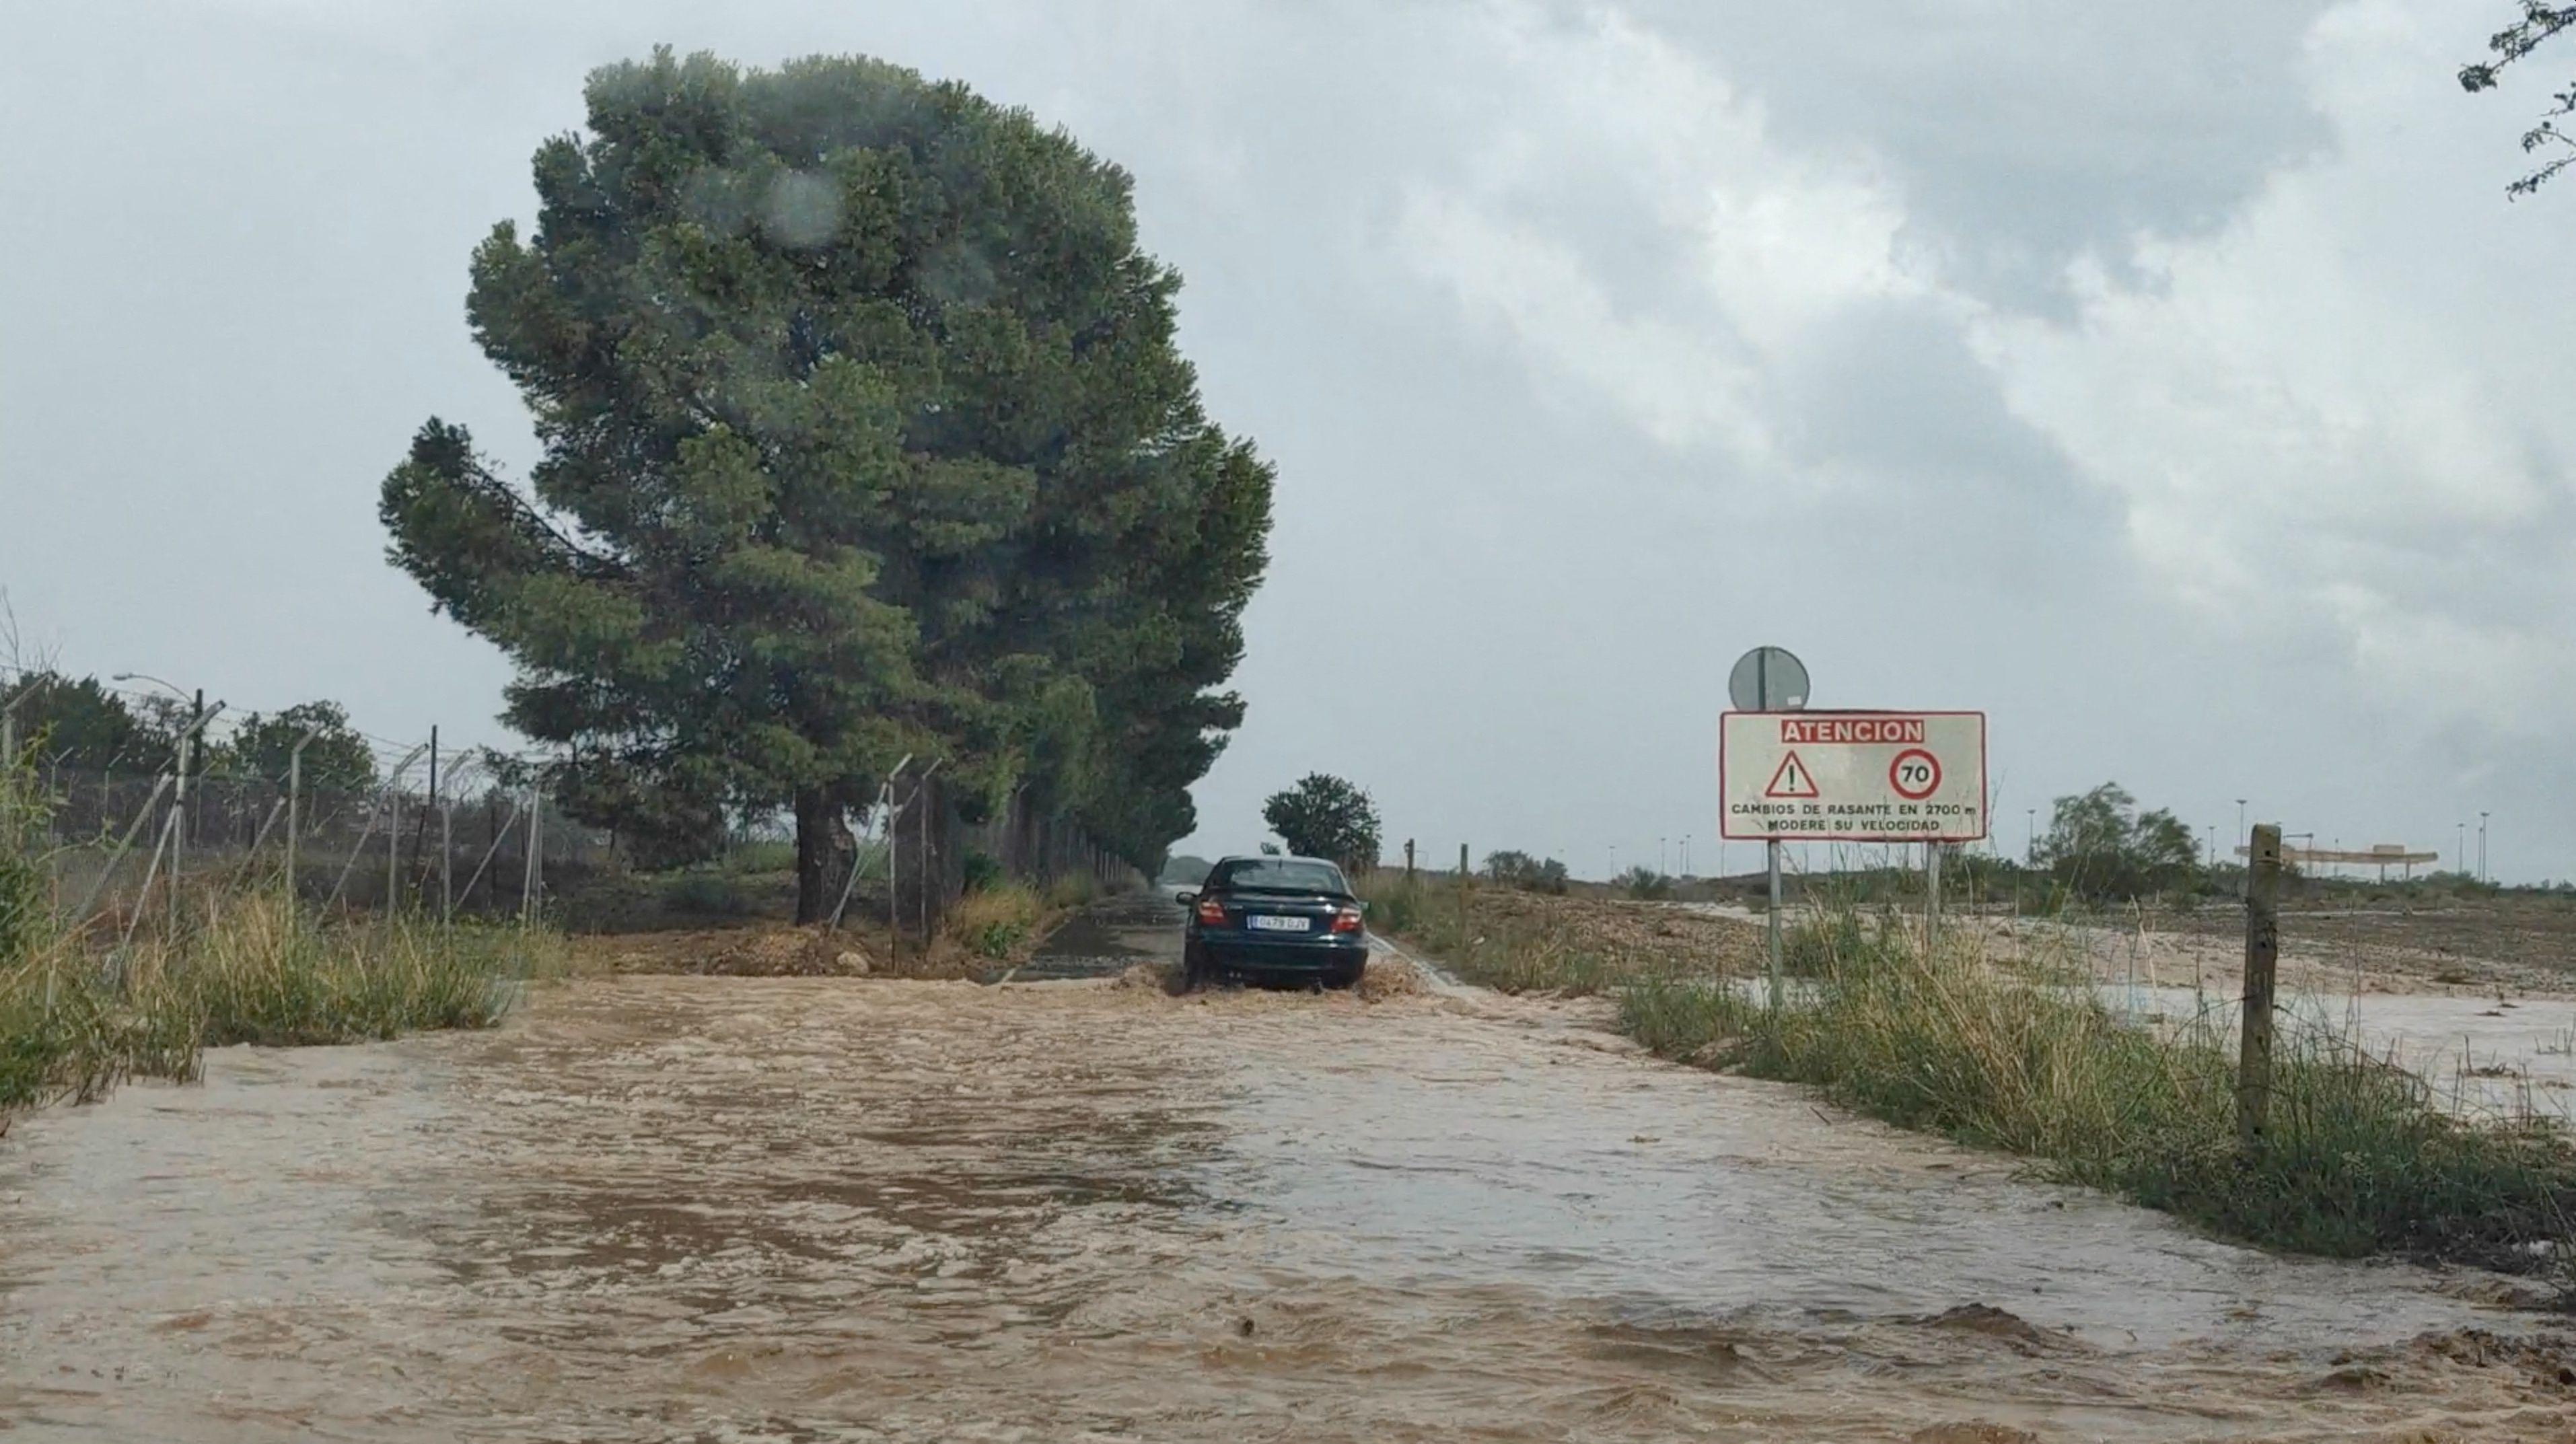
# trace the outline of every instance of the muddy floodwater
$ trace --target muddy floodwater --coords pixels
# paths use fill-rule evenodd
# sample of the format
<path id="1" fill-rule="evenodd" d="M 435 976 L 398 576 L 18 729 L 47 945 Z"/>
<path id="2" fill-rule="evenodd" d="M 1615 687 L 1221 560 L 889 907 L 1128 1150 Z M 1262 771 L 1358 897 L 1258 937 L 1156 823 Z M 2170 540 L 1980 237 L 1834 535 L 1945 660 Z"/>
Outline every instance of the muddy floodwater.
<path id="1" fill-rule="evenodd" d="M 24 1119 L 0 1145 L 0 1419 L 11 1439 L 993 1441 L 2564 1439 L 2576 1422 L 2576 1385 L 2493 1279 L 2268 1257 L 2199 1239 L 2148 1213 L 2021 1179 L 2009 1163 L 1822 1112 L 1798 1092 L 1643 1060 L 1582 1009 L 1383 984 L 1366 997 L 1255 992 L 1173 997 L 1134 975 L 1004 985 L 636 977 L 543 989 L 504 1029 L 361 1048 L 217 1052 L 203 1087 L 131 1086 L 103 1105 Z"/>

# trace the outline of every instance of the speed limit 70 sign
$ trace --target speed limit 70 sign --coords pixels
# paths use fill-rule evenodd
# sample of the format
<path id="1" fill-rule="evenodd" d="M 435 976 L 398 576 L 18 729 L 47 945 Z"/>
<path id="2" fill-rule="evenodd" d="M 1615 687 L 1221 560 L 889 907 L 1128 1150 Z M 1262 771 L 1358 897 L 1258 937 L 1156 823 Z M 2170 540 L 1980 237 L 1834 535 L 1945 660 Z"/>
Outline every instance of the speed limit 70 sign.
<path id="1" fill-rule="evenodd" d="M 1740 839 L 1963 842 L 1986 837 L 1985 715 L 1977 712 L 1729 712 L 1721 718 L 1719 765 L 1723 836 Z"/>

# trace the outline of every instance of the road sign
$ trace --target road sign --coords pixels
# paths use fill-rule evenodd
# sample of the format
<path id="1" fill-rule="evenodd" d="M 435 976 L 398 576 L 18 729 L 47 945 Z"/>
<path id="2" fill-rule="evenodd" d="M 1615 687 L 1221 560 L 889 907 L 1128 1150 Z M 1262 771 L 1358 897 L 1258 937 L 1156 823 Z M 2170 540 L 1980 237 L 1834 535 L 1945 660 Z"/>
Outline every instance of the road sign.
<path id="1" fill-rule="evenodd" d="M 1735 839 L 1901 842 L 1964 842 L 1986 837 L 1985 718 L 1981 712 L 1736 712 L 1722 716 L 1719 755 L 1722 835 Z"/>
<path id="2" fill-rule="evenodd" d="M 1730 700 L 1736 709 L 1751 712 L 1793 711 L 1803 709 L 1809 694 L 1809 675 L 1799 659 L 1781 647 L 1761 646 L 1746 652 L 1732 668 L 1729 681 Z"/>

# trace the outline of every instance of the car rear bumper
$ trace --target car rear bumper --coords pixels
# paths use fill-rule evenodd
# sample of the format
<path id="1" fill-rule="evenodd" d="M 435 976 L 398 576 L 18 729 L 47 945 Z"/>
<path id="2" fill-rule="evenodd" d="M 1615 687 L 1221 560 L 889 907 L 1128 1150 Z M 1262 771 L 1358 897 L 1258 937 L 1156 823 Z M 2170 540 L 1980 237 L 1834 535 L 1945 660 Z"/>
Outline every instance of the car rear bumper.
<path id="1" fill-rule="evenodd" d="M 1361 940 L 1288 942 L 1228 938 L 1199 940 L 1194 944 L 1204 965 L 1224 971 L 1276 973 L 1341 973 L 1362 966 L 1368 958 L 1368 947 Z"/>

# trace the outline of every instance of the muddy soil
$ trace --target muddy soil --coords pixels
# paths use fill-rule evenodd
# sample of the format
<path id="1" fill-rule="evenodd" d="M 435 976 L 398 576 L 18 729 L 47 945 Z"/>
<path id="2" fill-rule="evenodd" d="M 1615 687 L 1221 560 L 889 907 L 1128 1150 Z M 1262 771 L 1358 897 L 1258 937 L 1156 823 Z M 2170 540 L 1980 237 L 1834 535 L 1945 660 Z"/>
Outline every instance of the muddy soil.
<path id="1" fill-rule="evenodd" d="M 2576 1425 L 2576 1370 L 2497 1279 L 2272 1258 L 2192 1237 L 2156 1215 L 2019 1179 L 2009 1162 L 1821 1112 L 1796 1090 L 1653 1063 L 1600 1029 L 1601 1010 L 1384 982 L 1358 996 L 1236 991 L 1173 997 L 1148 955 L 1098 977 L 998 986 L 824 978 L 613 977 L 546 988 L 504 1029 L 361 1048 L 215 1052 L 202 1088 L 130 1087 L 103 1105 L 28 1118 L 0 1146 L 0 1419 L 14 1438 L 243 1440 L 1771 1440 L 2564 1439 Z"/>

